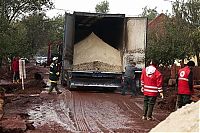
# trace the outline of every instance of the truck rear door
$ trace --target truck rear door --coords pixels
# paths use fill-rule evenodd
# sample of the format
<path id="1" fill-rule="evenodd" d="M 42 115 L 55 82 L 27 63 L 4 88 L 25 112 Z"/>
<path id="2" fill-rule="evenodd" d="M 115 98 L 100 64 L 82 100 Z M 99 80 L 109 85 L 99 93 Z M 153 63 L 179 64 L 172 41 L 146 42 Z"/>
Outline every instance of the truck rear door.
<path id="1" fill-rule="evenodd" d="M 65 16 L 64 33 L 64 38 L 62 60 L 63 61 L 62 64 L 62 84 L 66 76 L 67 75 L 65 75 L 67 71 L 71 69 L 73 62 L 73 45 L 74 39 L 73 41 L 74 37 L 73 38 L 74 34 L 74 16 L 72 14 L 66 13 Z"/>
<path id="2" fill-rule="evenodd" d="M 142 68 L 145 66 L 145 53 L 144 51 L 146 47 L 147 29 L 147 18 L 141 17 L 127 17 L 126 19 L 125 34 L 126 38 L 125 43 L 125 49 L 126 49 L 124 53 L 123 60 L 123 67 L 125 67 L 129 60 L 133 60 L 137 65 L 137 67 Z"/>

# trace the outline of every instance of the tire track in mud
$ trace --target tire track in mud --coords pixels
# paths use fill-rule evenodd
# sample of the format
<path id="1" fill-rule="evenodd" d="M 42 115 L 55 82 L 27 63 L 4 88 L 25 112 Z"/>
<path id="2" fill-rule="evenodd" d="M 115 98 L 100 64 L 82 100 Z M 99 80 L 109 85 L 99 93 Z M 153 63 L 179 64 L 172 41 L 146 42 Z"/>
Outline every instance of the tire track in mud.
<path id="1" fill-rule="evenodd" d="M 91 96 L 89 93 L 85 95 L 85 93 L 83 94 L 84 93 L 73 92 L 73 106 L 74 122 L 76 125 L 77 131 L 97 132 L 108 132 L 112 133 L 113 132 L 119 128 L 127 128 L 123 126 L 122 125 L 119 119 L 123 118 L 122 119 L 123 122 L 127 120 L 126 118 L 123 119 L 124 116 L 120 115 L 118 109 L 119 109 L 117 105 L 108 100 L 108 95 L 106 95 L 102 93 L 101 94 L 95 93 L 97 94 L 91 93 Z"/>
<path id="2" fill-rule="evenodd" d="M 73 110 L 74 118 L 77 129 L 77 131 L 81 131 L 94 132 L 102 132 L 101 128 L 102 129 L 106 131 L 108 131 L 108 129 L 101 124 L 101 120 L 100 122 L 88 109 L 88 106 L 92 105 L 92 102 L 88 101 L 87 98 L 84 97 L 77 93 L 72 93 L 74 94 L 72 100 L 73 98 Z"/>
<path id="3" fill-rule="evenodd" d="M 89 102 L 89 104 L 91 104 L 88 100 L 87 102 L 82 102 L 83 108 L 82 109 L 86 110 L 83 112 L 86 117 L 85 117 L 87 121 L 89 128 L 90 126 L 90 131 L 95 132 L 102 132 L 101 129 L 102 128 L 106 128 L 101 125 L 99 124 L 98 123 L 94 116 L 93 117 L 92 115 L 85 113 L 90 111 L 87 111 L 88 106 L 87 103 Z M 83 99 L 83 98 L 84 97 L 80 98 Z M 98 127 L 101 126 L 101 128 Z"/>
<path id="4" fill-rule="evenodd" d="M 82 102 L 80 97 L 81 96 L 76 93 L 73 94 L 75 95 L 72 95 L 73 104 L 72 108 L 73 107 L 74 120 L 75 120 L 76 127 L 77 129 L 75 130 L 82 131 L 91 131 L 91 130 L 88 125 L 83 109 L 82 104 Z"/>
<path id="5" fill-rule="evenodd" d="M 143 104 L 142 106 L 143 97 L 134 97 L 130 98 L 129 96 L 124 96 L 126 97 L 116 94 L 112 93 L 86 93 L 74 92 L 73 95 L 73 100 L 75 100 L 73 107 L 79 109 L 74 109 L 74 114 L 76 114 L 76 117 L 81 117 L 83 124 L 85 124 L 85 129 L 77 128 L 77 131 L 100 132 L 148 132 L 150 128 L 148 125 L 151 124 L 151 127 L 157 123 L 160 122 L 157 118 L 155 121 L 145 121 L 140 119 L 142 118 Z M 80 123 L 76 122 L 78 126 L 78 124 Z M 81 115 L 77 115 L 77 113 L 79 114 Z"/>
<path id="6" fill-rule="evenodd" d="M 93 115 L 91 110 L 94 110 L 92 109 L 88 110 L 86 109 L 92 105 L 93 106 L 94 106 L 92 102 L 90 102 L 98 99 L 94 99 L 92 100 L 91 98 L 91 101 L 86 100 L 83 96 L 82 99 L 84 99 L 88 102 L 84 102 L 83 106 L 85 111 L 84 113 L 85 113 L 87 120 L 89 124 L 89 126 L 92 132 L 99 132 L 110 131 L 108 132 L 112 133 L 112 131 L 106 128 L 103 124 L 98 118 L 96 114 L 95 116 Z"/>

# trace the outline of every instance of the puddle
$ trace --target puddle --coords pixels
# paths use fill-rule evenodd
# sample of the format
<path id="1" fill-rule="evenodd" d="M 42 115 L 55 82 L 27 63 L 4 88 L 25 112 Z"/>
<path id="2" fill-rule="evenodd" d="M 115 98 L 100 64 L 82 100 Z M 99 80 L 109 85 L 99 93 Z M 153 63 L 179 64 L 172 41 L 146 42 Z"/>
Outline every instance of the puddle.
<path id="1" fill-rule="evenodd" d="M 33 126 L 37 128 L 42 126 L 46 124 L 50 126 L 50 125 L 54 125 L 55 123 L 59 125 L 65 129 L 66 130 L 70 131 L 74 131 L 75 129 L 74 124 L 70 118 L 69 113 L 70 115 L 70 111 L 69 108 L 65 108 L 64 103 L 62 101 L 57 105 L 56 105 L 52 103 L 43 103 L 42 105 L 38 105 L 28 110 L 28 114 L 30 117 L 29 116 L 29 121 L 34 122 L 33 125 Z"/>

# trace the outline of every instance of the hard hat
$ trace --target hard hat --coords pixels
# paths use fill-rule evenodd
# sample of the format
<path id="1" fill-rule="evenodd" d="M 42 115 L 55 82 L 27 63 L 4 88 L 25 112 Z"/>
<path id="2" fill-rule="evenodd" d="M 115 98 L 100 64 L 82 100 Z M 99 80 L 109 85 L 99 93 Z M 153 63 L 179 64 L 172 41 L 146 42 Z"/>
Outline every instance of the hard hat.
<path id="1" fill-rule="evenodd" d="M 58 57 L 53 57 L 52 61 L 53 59 L 53 61 L 58 60 Z"/>

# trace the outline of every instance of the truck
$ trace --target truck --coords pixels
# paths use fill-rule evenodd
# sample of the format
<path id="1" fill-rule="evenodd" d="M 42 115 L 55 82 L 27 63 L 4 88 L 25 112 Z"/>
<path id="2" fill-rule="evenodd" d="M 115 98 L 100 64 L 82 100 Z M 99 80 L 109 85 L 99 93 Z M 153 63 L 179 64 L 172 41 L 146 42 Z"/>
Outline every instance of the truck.
<path id="1" fill-rule="evenodd" d="M 65 13 L 64 32 L 64 36 L 62 50 L 62 68 L 61 83 L 68 86 L 71 89 L 81 86 L 93 87 L 116 88 L 121 87 L 122 85 L 121 81 L 125 66 L 131 60 L 137 63 L 138 70 L 136 73 L 140 74 L 142 69 L 145 65 L 145 54 L 147 31 L 147 18 L 143 17 L 126 17 L 125 14 L 108 14 L 100 13 L 78 12 L 74 12 L 72 13 Z M 82 40 L 92 33 L 94 33 L 104 41 L 112 47 L 120 51 L 121 64 L 122 68 L 121 71 L 116 72 L 110 71 L 92 70 L 73 70 L 74 49 L 74 45 Z"/>

